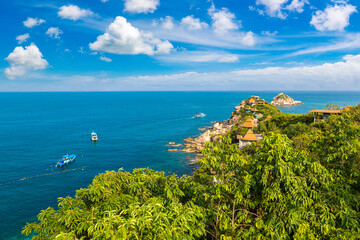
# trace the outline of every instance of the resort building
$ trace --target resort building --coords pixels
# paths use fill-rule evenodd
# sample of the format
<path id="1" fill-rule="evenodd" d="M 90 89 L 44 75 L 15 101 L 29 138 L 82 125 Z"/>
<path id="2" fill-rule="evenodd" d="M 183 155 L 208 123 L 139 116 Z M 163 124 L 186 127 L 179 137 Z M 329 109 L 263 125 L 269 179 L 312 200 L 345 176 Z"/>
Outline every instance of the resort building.
<path id="1" fill-rule="evenodd" d="M 250 119 L 248 119 L 241 125 L 239 126 L 242 127 L 251 129 L 256 126 L 256 124 L 253 120 L 249 118 Z"/>
<path id="2" fill-rule="evenodd" d="M 255 113 L 259 112 L 259 110 L 255 108 L 253 108 L 252 110 L 251 108 L 251 113 L 253 114 L 257 114 Z"/>
<path id="3" fill-rule="evenodd" d="M 242 136 L 238 135 L 237 138 L 238 140 L 239 138 L 239 147 L 242 148 L 246 146 L 247 145 L 251 145 L 252 142 L 257 142 L 263 139 L 263 135 L 259 134 L 254 134 L 252 130 L 250 128 L 245 135 L 246 136 Z"/>
<path id="4" fill-rule="evenodd" d="M 265 121 L 270 120 L 272 119 L 271 115 L 269 115 L 265 120 Z"/>
<path id="5" fill-rule="evenodd" d="M 314 122 L 316 122 L 322 119 L 327 119 L 329 116 L 334 115 L 338 115 L 342 114 L 342 109 L 331 110 L 323 109 L 314 109 L 308 112 L 313 113 L 314 113 Z"/>
<path id="6" fill-rule="evenodd" d="M 347 111 L 351 110 L 349 109 L 353 107 L 350 105 L 347 106 L 347 107 L 342 110 Z"/>
<path id="7" fill-rule="evenodd" d="M 244 109 L 245 113 L 250 113 L 251 112 L 251 108 L 249 107 L 247 107 Z"/>
<path id="8" fill-rule="evenodd" d="M 263 100 L 258 100 L 256 103 L 260 105 L 265 105 L 266 102 Z"/>
<path id="9" fill-rule="evenodd" d="M 256 105 L 256 101 L 253 99 L 249 99 L 251 100 L 248 100 L 249 105 L 252 106 Z"/>

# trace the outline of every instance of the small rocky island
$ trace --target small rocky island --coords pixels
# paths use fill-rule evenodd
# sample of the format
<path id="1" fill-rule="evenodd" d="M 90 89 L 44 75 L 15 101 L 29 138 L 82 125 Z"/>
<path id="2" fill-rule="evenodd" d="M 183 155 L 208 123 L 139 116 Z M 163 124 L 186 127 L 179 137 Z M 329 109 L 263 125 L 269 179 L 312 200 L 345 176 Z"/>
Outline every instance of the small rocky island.
<path id="1" fill-rule="evenodd" d="M 287 95 L 283 93 L 279 93 L 276 97 L 274 97 L 272 102 L 270 104 L 274 106 L 281 106 L 279 107 L 291 106 L 300 105 L 304 103 L 300 101 L 296 101 Z"/>

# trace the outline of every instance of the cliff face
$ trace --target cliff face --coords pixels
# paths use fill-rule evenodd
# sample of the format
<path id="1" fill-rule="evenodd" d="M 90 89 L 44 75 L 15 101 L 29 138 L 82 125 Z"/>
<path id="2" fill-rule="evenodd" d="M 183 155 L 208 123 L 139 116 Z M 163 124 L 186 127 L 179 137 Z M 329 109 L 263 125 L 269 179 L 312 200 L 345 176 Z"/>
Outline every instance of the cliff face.
<path id="1" fill-rule="evenodd" d="M 303 104 L 301 101 L 296 101 L 287 95 L 283 93 L 279 93 L 276 97 L 274 97 L 272 102 L 270 104 L 274 106 L 293 106 Z"/>

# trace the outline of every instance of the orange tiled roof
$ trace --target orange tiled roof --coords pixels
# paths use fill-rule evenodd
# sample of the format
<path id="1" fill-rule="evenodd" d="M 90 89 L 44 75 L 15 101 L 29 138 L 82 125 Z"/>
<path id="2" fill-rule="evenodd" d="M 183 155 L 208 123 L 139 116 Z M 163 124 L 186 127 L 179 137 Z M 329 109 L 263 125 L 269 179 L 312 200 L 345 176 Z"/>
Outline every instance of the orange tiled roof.
<path id="1" fill-rule="evenodd" d="M 342 110 L 344 110 L 349 111 L 352 106 L 350 105 L 347 106 L 347 107 Z"/>
<path id="2" fill-rule="evenodd" d="M 259 140 L 255 135 L 251 129 L 249 129 L 245 135 L 244 137 L 240 137 L 239 139 L 241 140 L 248 141 L 259 141 Z"/>
<path id="3" fill-rule="evenodd" d="M 249 118 L 250 119 L 248 119 L 241 125 L 239 126 L 247 128 L 251 128 L 255 127 L 256 124 Z"/>
<path id="4" fill-rule="evenodd" d="M 250 110 L 252 111 L 260 111 L 255 108 L 253 109 Z"/>
<path id="5" fill-rule="evenodd" d="M 270 114 L 266 119 L 267 120 L 271 120 L 272 118 Z"/>

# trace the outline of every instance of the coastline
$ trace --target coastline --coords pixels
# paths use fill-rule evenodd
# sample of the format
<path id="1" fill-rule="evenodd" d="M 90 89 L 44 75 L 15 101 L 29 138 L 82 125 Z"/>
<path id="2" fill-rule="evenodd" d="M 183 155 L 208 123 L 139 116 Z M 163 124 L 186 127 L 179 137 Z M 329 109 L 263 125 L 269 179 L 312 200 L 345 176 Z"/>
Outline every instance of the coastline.
<path id="1" fill-rule="evenodd" d="M 3 181 L 10 179 L 19 179 L 44 173 L 58 156 L 68 149 L 84 155 L 85 159 L 80 159 L 73 165 L 87 166 L 86 171 L 67 173 L 62 173 L 49 177 L 36 178 L 14 186 L 10 185 L 2 186 L 1 205 L 8 206 L 0 211 L 4 215 L 9 215 L 8 222 L 3 222 L 1 239 L 9 239 L 24 225 L 24 221 L 31 221 L 42 207 L 50 205 L 57 206 L 57 197 L 62 196 L 73 195 L 75 190 L 87 186 L 96 174 L 108 170 L 116 170 L 121 167 L 129 171 L 135 168 L 148 167 L 179 175 L 192 173 L 192 167 L 187 166 L 190 158 L 189 154 L 169 153 L 164 145 L 170 140 L 174 140 L 178 143 L 189 136 L 195 138 L 204 133 L 197 129 L 214 124 L 216 119 L 228 119 L 235 106 L 243 99 L 249 97 L 253 92 L 214 92 L 174 93 L 66 93 L 66 98 L 62 100 L 63 93 L 32 93 L 0 94 L 2 111 L 1 135 L 8 136 L 2 154 L 8 160 L 4 164 Z M 295 99 L 303 100 L 305 104 L 280 110 L 289 113 L 306 113 L 311 107 L 322 108 L 332 102 L 339 105 L 357 104 L 360 93 L 338 93 L 290 92 Z M 96 129 L 101 139 L 95 147 L 88 140 L 88 132 Z M 200 111 L 207 113 L 207 118 L 195 120 L 187 118 Z M 274 96 L 275 92 L 254 92 L 268 100 Z M 119 106 L 111 103 L 129 101 L 129 107 Z M 9 210 L 22 208 L 26 210 L 13 214 Z M 63 184 L 60 190 L 52 183 L 58 183 L 60 180 Z M 92 99 L 91 105 L 87 108 L 82 108 L 87 103 Z M 53 104 L 61 106 L 60 110 L 53 109 Z M 33 204 L 33 198 L 38 198 L 40 202 Z M 79 131 L 85 132 L 84 136 L 75 134 Z M 31 163 L 36 158 L 37 162 L 36 167 Z M 31 140 L 22 145 L 24 138 Z M 135 112 L 130 115 L 125 114 L 130 110 Z M 27 106 L 32 106 L 32 112 L 28 111 Z M 154 114 L 154 105 L 159 113 Z M 20 190 L 23 194 L 19 195 L 16 189 Z M 27 138 L 36 135 L 40 138 Z M 12 154 L 17 151 L 25 154 Z M 42 102 L 45 97 L 48 102 Z M 67 108 L 71 103 L 72 109 Z M 104 105 L 110 106 L 104 109 Z"/>

